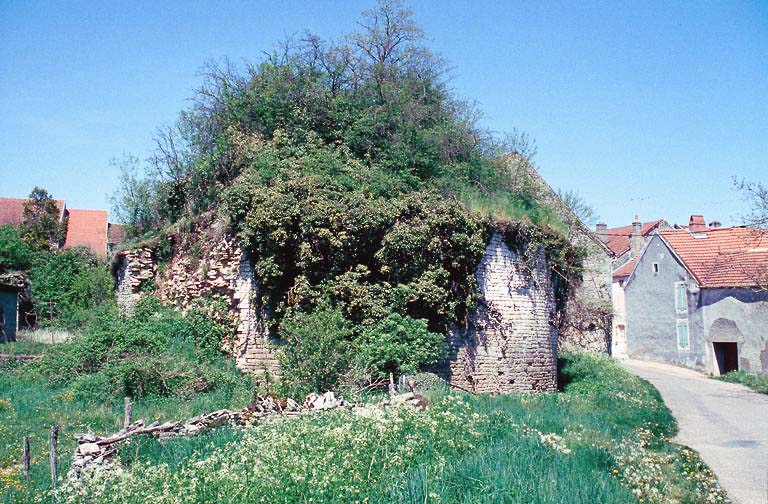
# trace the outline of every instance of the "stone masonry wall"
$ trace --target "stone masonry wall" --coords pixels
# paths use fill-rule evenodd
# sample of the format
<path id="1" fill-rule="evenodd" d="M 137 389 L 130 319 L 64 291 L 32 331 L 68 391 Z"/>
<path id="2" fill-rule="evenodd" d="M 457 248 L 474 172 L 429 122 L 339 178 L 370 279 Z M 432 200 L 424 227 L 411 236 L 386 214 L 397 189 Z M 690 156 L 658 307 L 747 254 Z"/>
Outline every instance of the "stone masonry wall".
<path id="1" fill-rule="evenodd" d="M 612 325 L 613 309 L 611 301 L 611 288 L 612 276 L 611 259 L 604 246 L 586 232 L 571 232 L 570 237 L 571 243 L 586 250 L 587 254 L 583 266 L 582 281 L 574 290 L 569 299 L 564 314 L 564 319 L 559 336 L 559 348 L 563 350 L 585 350 L 597 353 L 609 354 L 612 346 Z"/>
<path id="2" fill-rule="evenodd" d="M 201 257 L 194 257 L 189 254 L 176 254 L 162 273 L 158 274 L 157 265 L 150 248 L 144 247 L 136 251 L 122 251 L 116 272 L 118 302 L 125 311 L 129 311 L 138 299 L 140 286 L 151 278 L 156 282 L 160 299 L 167 301 L 182 309 L 188 309 L 193 300 L 208 296 L 223 298 L 237 320 L 237 336 L 231 347 L 239 369 L 248 372 L 268 371 L 274 375 L 277 371 L 277 359 L 269 344 L 269 338 L 264 313 L 255 306 L 257 290 L 250 261 L 233 237 L 224 236 L 211 243 L 206 244 Z"/>
<path id="3" fill-rule="evenodd" d="M 455 327 L 446 335 L 450 350 L 449 357 L 437 371 L 445 375 L 453 385 L 479 393 L 507 393 L 517 391 L 552 391 L 556 389 L 556 365 L 557 333 L 554 326 L 555 303 L 546 262 L 542 251 L 531 272 L 520 256 L 509 249 L 497 232 L 492 238 L 476 271 L 481 299 L 466 328 Z M 187 254 L 174 256 L 164 272 L 159 274 L 150 248 L 121 253 L 116 271 L 118 300 L 124 309 L 129 310 L 139 297 L 139 288 L 146 281 L 155 278 L 160 297 L 185 310 L 194 299 L 209 295 L 223 297 L 239 320 L 234 351 L 239 369 L 249 372 L 267 371 L 278 374 L 278 363 L 269 344 L 264 312 L 254 304 L 258 287 L 255 283 L 251 263 L 234 238 L 224 237 L 212 245 L 197 259 Z"/>
<path id="4" fill-rule="evenodd" d="M 450 351 L 448 359 L 438 371 L 447 375 L 452 384 L 478 393 L 506 393 L 520 391 L 555 391 L 557 386 L 557 334 L 554 326 L 555 303 L 547 266 L 542 251 L 532 271 L 528 270 L 522 258 L 508 247 L 497 232 L 492 238 L 477 269 L 476 274 L 481 299 L 466 328 L 453 327 L 448 336 Z"/>
<path id="5" fill-rule="evenodd" d="M 116 295 L 117 303 L 124 312 L 130 313 L 140 297 L 140 290 L 146 282 L 154 280 L 157 270 L 151 247 L 142 247 L 138 249 L 124 251 L 117 254 L 114 265 L 114 274 L 116 281 Z"/>

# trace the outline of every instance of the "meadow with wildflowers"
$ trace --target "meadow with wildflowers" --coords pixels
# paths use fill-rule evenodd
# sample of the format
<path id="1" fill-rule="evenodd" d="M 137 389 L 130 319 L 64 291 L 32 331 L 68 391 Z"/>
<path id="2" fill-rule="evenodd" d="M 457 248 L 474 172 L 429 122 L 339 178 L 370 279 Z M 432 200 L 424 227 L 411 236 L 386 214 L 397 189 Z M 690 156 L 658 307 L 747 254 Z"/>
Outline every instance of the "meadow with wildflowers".
<path id="1" fill-rule="evenodd" d="M 95 475 L 83 484 L 70 484 L 61 476 L 57 502 L 178 503 L 209 502 L 249 503 L 254 502 L 327 502 L 478 503 L 482 502 L 591 503 L 661 502 L 668 503 L 728 502 L 716 479 L 694 451 L 670 443 L 677 426 L 653 386 L 627 373 L 609 358 L 574 353 L 561 359 L 563 391 L 555 394 L 491 396 L 455 394 L 440 386 L 424 392 L 431 402 L 426 410 L 403 405 L 381 405 L 376 398 L 360 398 L 358 406 L 293 417 L 276 416 L 243 429 L 220 427 L 199 436 L 161 441 L 151 438 L 135 438 L 120 448 L 120 470 Z M 9 383 L 0 381 L 2 426 L 7 430 L 10 420 L 29 423 L 33 419 L 8 412 L 38 407 L 40 434 L 45 435 L 44 425 L 54 419 L 70 423 L 69 433 L 89 427 L 106 433 L 119 429 L 120 404 L 83 407 L 49 391 L 23 399 L 21 389 L 9 395 Z M 42 483 L 26 493 L 13 456 L 3 458 L 4 502 L 49 502 L 51 497 Z M 197 412 L 202 407 L 248 400 L 244 397 L 201 398 L 195 406 L 166 399 L 165 411 L 137 402 L 137 417 L 166 420 Z M 71 454 L 72 441 L 63 441 L 63 453 Z M 62 474 L 66 473 L 67 456 L 62 456 Z M 46 456 L 38 442 L 38 458 Z M 45 463 L 37 469 L 45 477 Z"/>

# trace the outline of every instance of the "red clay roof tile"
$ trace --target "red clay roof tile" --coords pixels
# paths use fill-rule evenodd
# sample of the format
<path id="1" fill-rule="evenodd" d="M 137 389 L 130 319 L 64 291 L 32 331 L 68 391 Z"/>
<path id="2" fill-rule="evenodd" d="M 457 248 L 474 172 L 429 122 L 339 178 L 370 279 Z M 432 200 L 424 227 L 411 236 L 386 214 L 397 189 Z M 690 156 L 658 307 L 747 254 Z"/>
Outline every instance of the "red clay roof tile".
<path id="1" fill-rule="evenodd" d="M 67 234 L 64 247 L 76 247 L 81 246 L 86 247 L 96 254 L 102 255 L 106 255 L 107 223 L 107 212 L 104 210 L 81 210 L 69 209 L 69 216 Z"/>
<path id="2" fill-rule="evenodd" d="M 21 224 L 23 220 L 23 215 L 24 203 L 28 202 L 29 198 L 0 198 L 0 225 L 10 224 L 14 226 L 17 226 Z M 61 214 L 65 206 L 65 202 L 62 200 L 55 200 L 57 207 L 59 210 L 59 219 L 61 219 Z"/>
<path id="3" fill-rule="evenodd" d="M 639 258 L 639 256 L 631 259 L 626 263 L 621 266 L 614 271 L 612 276 L 614 280 L 618 280 L 622 278 L 625 278 L 632 274 L 637 263 Z"/>
<path id="4" fill-rule="evenodd" d="M 606 233 L 607 239 L 606 245 L 618 256 L 622 255 L 630 249 L 630 240 L 633 230 L 633 226 L 631 225 L 607 229 Z M 663 223 L 663 219 L 647 222 L 642 224 L 642 235 L 646 236 Z"/>
<path id="5" fill-rule="evenodd" d="M 732 227 L 730 228 L 707 228 L 706 231 L 694 232 L 687 230 L 663 229 L 658 232 L 696 279 L 701 287 L 751 287 L 759 285 L 768 285 L 768 231 L 744 227 Z"/>

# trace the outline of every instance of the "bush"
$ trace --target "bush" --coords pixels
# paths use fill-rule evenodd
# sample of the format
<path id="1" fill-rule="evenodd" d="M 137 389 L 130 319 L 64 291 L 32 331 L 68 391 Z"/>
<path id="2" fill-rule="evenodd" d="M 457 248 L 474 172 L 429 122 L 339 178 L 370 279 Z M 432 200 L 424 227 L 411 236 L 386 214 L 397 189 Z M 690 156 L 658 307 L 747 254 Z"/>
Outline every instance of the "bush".
<path id="1" fill-rule="evenodd" d="M 445 354 L 446 349 L 445 338 L 443 334 L 431 332 L 427 329 L 426 320 L 416 320 L 393 313 L 369 329 L 364 331 L 362 335 L 357 358 L 358 365 L 362 368 L 371 370 L 374 376 L 387 376 L 390 372 L 395 375 L 415 373 L 420 367 L 435 364 L 439 358 Z"/>
<path id="2" fill-rule="evenodd" d="M 353 355 L 350 351 L 353 333 L 351 326 L 339 309 L 323 305 L 311 312 L 290 311 L 281 324 L 281 335 L 284 343 L 280 348 L 279 359 L 284 375 L 283 382 L 290 391 L 302 395 L 312 391 L 325 391 L 334 387 L 338 382 L 341 374 L 349 368 Z"/>
<path id="3" fill-rule="evenodd" d="M 30 284 L 33 303 L 38 313 L 38 323 L 43 326 L 49 325 L 48 310 L 50 305 L 52 310 L 54 326 L 65 328 L 79 328 L 87 322 L 93 309 L 97 306 L 112 299 L 113 280 L 103 259 L 96 256 L 85 249 L 66 249 L 66 250 L 43 255 L 30 271 Z"/>
<path id="4" fill-rule="evenodd" d="M 81 337 L 48 348 L 42 357 L 30 365 L 54 384 L 68 385 L 74 394 L 83 399 L 102 399 L 106 397 L 185 396 L 218 388 L 233 386 L 240 380 L 239 373 L 226 366 L 221 346 L 223 340 L 232 336 L 232 321 L 228 317 L 212 318 L 199 306 L 185 314 L 163 305 L 156 298 L 146 297 L 138 304 L 132 316 L 123 316 L 113 307 L 104 307 L 97 312 Z M 221 302 L 208 302 L 208 311 L 215 312 L 221 308 Z"/>
<path id="5" fill-rule="evenodd" d="M 34 251 L 26 242 L 22 240 L 19 231 L 10 224 L 0 226 L 0 273 L 11 270 L 26 270 L 32 265 L 34 256 Z"/>

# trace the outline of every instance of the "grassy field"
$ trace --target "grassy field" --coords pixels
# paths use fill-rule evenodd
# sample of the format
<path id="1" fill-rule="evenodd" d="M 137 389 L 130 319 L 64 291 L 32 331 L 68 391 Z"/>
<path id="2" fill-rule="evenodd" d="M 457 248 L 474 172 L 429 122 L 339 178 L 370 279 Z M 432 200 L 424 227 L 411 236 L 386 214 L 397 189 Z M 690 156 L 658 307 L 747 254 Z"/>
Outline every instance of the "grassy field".
<path id="1" fill-rule="evenodd" d="M 51 424 L 60 425 L 59 444 L 60 461 L 59 474 L 65 477 L 75 445 L 74 433 L 92 431 L 102 435 L 117 431 L 122 427 L 123 409 L 122 398 L 107 402 L 79 400 L 64 388 L 51 386 L 38 374 L 23 371 L 21 361 L 6 359 L 0 362 L 0 494 L 2 502 L 35 502 L 49 491 L 50 481 L 48 440 Z M 249 403 L 250 391 L 239 389 L 221 389 L 210 393 L 197 395 L 190 399 L 172 398 L 148 398 L 134 401 L 133 412 L 134 418 L 147 420 L 184 419 L 202 413 L 225 407 L 241 407 Z M 21 470 L 22 442 L 25 435 L 30 435 L 32 461 L 30 482 L 25 482 Z M 38 348 L 39 343 L 22 342 L 3 345 L 3 353 L 27 353 Z"/>
<path id="2" fill-rule="evenodd" d="M 768 394 L 768 376 L 764 375 L 760 376 L 747 373 L 743 371 L 733 371 L 717 377 L 717 379 L 728 382 L 742 384 L 756 391 L 764 394 Z"/>
<path id="3" fill-rule="evenodd" d="M 432 404 L 426 411 L 403 407 L 365 407 L 290 418 L 277 418 L 246 429 L 220 428 L 198 437 L 159 442 L 150 438 L 132 440 L 119 451 L 125 472 L 91 479 L 85 487 L 63 487 L 58 502 L 367 502 L 438 503 L 522 502 L 529 503 L 726 502 L 714 478 L 695 453 L 668 442 L 677 426 L 653 387 L 627 373 L 609 359 L 575 354 L 563 359 L 564 392 L 556 394 L 492 396 L 455 395 L 440 387 L 427 392 Z M 62 474 L 73 448 L 72 433 L 89 429 L 107 433 L 120 428 L 121 404 L 82 404 L 34 381 L 19 381 L 14 372 L 5 372 L 0 380 L 0 445 L 3 455 L 0 465 L 8 469 L 18 463 L 22 435 L 28 431 L 33 437 L 34 470 L 32 482 L 27 486 L 16 472 L 2 478 L 4 502 L 47 502 L 47 452 L 44 447 L 50 423 L 62 424 Z M 243 406 L 248 398 L 209 394 L 188 402 L 171 399 L 137 401 L 135 418 L 173 420 L 222 406 Z"/>

